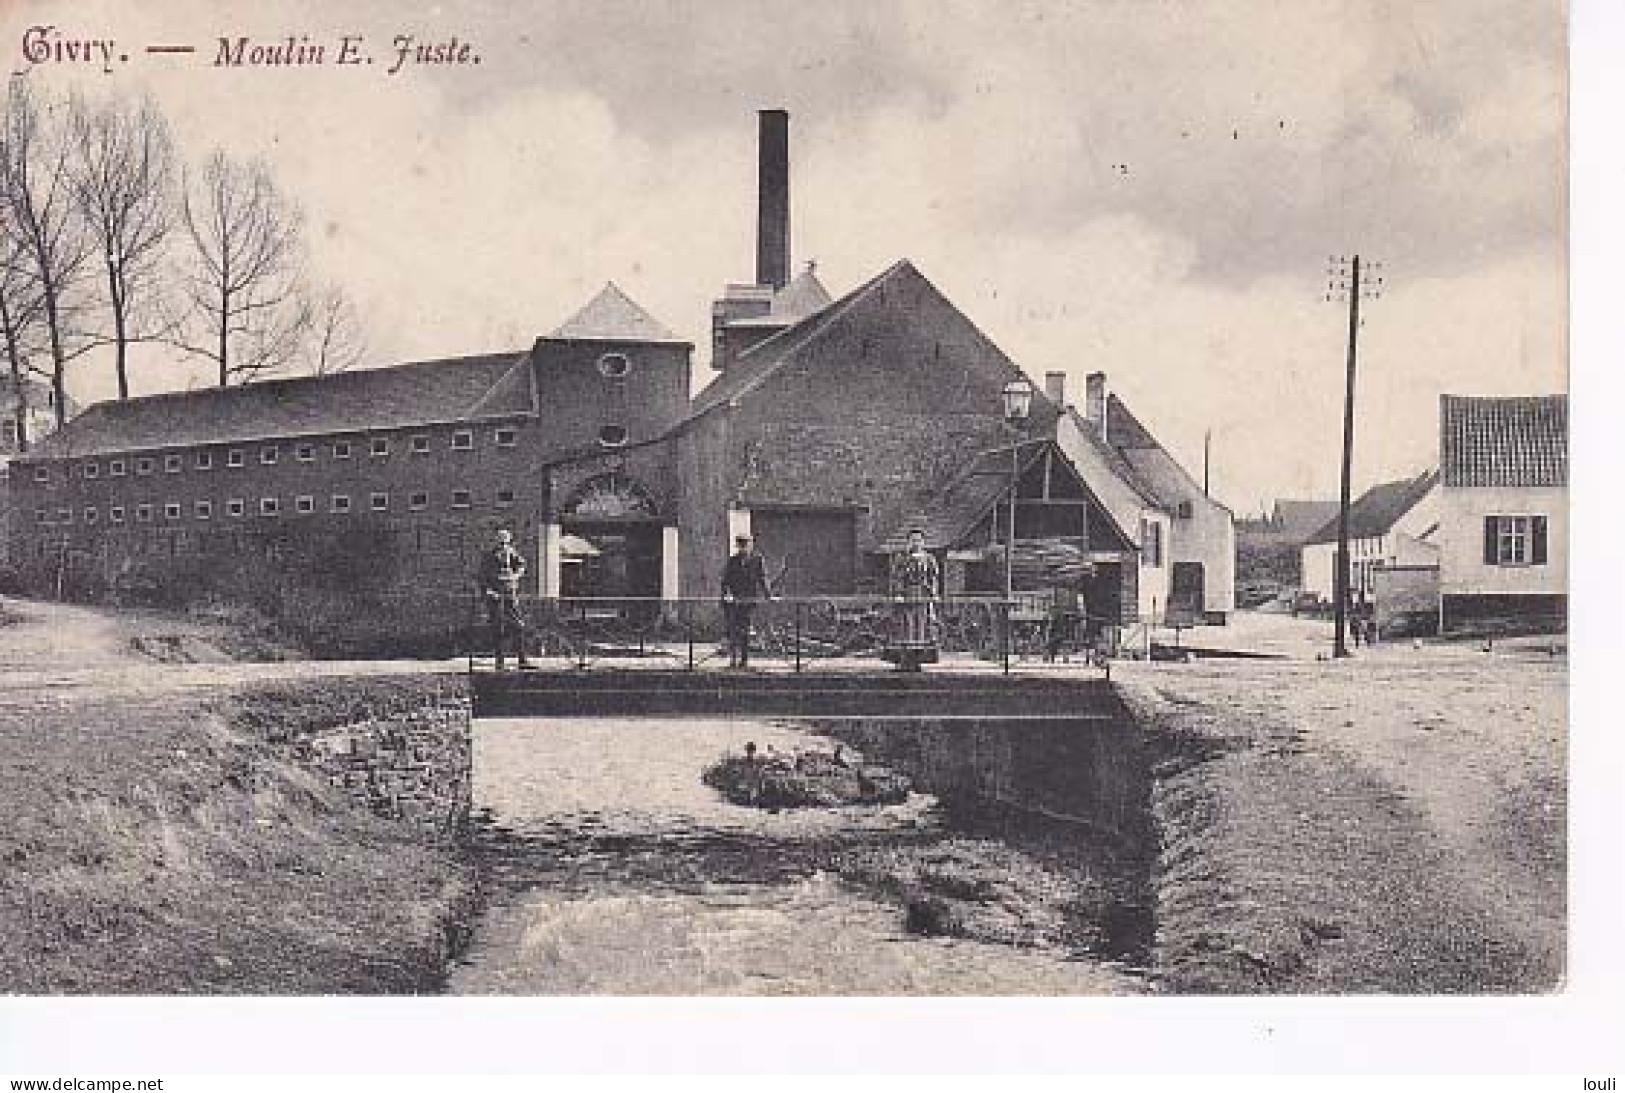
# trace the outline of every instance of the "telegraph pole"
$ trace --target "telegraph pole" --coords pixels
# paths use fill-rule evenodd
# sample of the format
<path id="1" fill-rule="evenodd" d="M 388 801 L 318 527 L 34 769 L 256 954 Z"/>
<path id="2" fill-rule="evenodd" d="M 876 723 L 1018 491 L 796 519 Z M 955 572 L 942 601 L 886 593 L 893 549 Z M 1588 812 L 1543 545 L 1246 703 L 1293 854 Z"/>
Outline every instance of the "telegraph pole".
<path id="1" fill-rule="evenodd" d="M 1362 293 L 1367 291 L 1374 300 L 1380 293 L 1382 280 L 1380 276 L 1372 277 L 1363 290 L 1361 257 L 1356 253 L 1351 259 L 1341 256 L 1332 257 L 1329 274 L 1327 301 L 1337 301 L 1346 293 L 1349 306 L 1348 332 L 1339 507 L 1338 538 L 1334 570 L 1334 658 L 1345 658 L 1349 655 L 1346 639 L 1349 592 L 1349 524 L 1354 426 L 1358 336 Z M 1377 264 L 1372 264 L 1367 273 L 1374 272 Z"/>

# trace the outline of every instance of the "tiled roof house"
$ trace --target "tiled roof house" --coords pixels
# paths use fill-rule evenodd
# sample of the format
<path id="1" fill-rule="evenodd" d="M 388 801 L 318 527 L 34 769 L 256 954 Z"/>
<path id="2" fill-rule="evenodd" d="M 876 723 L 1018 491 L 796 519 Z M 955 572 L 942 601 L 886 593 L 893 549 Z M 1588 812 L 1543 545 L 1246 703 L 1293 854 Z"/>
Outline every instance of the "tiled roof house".
<path id="1" fill-rule="evenodd" d="M 1567 609 L 1568 499 L 1568 396 L 1557 394 L 1544 396 L 1498 397 L 1441 396 L 1440 406 L 1441 500 L 1440 618 L 1446 628 L 1489 626 L 1547 627 L 1561 625 Z"/>

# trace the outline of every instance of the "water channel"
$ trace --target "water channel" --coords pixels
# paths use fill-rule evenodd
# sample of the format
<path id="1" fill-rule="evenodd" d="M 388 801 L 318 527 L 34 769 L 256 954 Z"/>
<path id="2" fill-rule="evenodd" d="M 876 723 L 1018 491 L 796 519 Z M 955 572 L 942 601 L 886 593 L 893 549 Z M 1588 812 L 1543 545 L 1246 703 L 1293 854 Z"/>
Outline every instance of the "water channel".
<path id="1" fill-rule="evenodd" d="M 704 766 L 748 740 L 783 751 L 835 745 L 808 726 L 758 720 L 546 719 L 476 720 L 474 727 L 474 799 L 482 819 L 475 842 L 488 904 L 473 941 L 447 984 L 453 994 L 762 995 L 1123 994 L 1146 990 L 1135 952 L 1149 932 L 1143 905 L 1126 908 L 1112 932 L 1119 942 L 1106 954 L 1053 945 L 1027 946 L 909 933 L 899 897 L 844 879 L 833 865 L 844 851 L 940 845 L 952 839 L 1001 840 L 1039 851 L 1062 869 L 1075 849 L 1081 868 L 1102 868 L 1095 841 L 1132 845 L 1144 802 L 1132 752 L 1097 723 L 1018 721 L 825 725 L 872 760 L 904 768 L 922 788 L 901 805 L 769 811 L 732 805 L 699 780 Z M 1112 861 L 1130 890 L 1144 862 L 1116 855 Z"/>

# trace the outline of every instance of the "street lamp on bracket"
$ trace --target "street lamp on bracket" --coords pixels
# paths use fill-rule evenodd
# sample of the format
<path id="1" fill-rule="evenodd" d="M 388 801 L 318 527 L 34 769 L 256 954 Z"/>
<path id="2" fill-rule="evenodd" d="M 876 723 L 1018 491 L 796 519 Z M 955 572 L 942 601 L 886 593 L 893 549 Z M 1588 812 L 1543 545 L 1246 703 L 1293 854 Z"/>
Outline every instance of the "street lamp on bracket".
<path id="1" fill-rule="evenodd" d="M 1004 583 L 1004 597 L 1007 603 L 1013 598 L 1013 563 L 1016 532 L 1016 509 L 1019 481 L 1021 436 L 1030 412 L 1034 386 L 1023 377 L 1006 382 L 1001 392 L 1004 421 L 1016 431 L 1016 437 L 1011 446 L 1012 467 L 1008 502 L 1007 531 L 1005 547 Z"/>

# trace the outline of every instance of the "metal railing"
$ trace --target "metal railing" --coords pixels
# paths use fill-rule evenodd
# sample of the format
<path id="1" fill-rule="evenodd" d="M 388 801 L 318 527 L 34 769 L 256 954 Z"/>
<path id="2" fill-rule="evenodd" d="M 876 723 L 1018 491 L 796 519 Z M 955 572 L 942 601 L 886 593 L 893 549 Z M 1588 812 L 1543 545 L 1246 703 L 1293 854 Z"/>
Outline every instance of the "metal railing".
<path id="1" fill-rule="evenodd" d="M 526 654 L 564 660 L 582 668 L 609 660 L 658 660 L 687 671 L 708 668 L 728 655 L 723 606 L 714 598 L 591 597 L 571 598 L 522 597 L 516 602 L 525 627 Z M 931 631 L 940 654 L 998 663 L 1004 672 L 1023 660 L 1079 655 L 1099 664 L 1106 647 L 1099 622 L 1081 613 L 1057 614 L 1045 594 L 1019 594 L 1012 598 L 966 595 L 931 602 Z M 880 596 L 813 596 L 756 601 L 752 611 L 750 656 L 797 672 L 843 660 L 876 660 L 899 639 L 904 613 L 920 605 Z M 471 597 L 467 648 L 470 673 L 492 659 L 495 638 L 482 596 Z"/>

